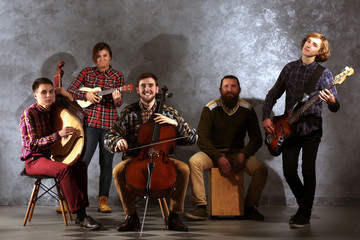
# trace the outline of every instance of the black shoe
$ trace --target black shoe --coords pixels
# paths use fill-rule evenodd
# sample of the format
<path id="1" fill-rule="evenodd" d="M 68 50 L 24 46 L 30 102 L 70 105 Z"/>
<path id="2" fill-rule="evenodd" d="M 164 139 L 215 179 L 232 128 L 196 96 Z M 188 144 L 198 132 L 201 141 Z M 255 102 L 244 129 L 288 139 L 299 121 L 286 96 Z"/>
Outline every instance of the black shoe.
<path id="1" fill-rule="evenodd" d="M 303 228 L 310 227 L 310 219 L 306 217 L 302 214 L 299 212 L 293 216 L 289 221 L 291 229 L 292 228 Z"/>
<path id="2" fill-rule="evenodd" d="M 291 224 L 292 223 L 294 218 L 296 218 L 296 216 L 300 214 L 300 208 L 298 208 L 297 213 L 296 211 L 295 215 L 292 215 L 289 220 L 289 224 Z"/>
<path id="3" fill-rule="evenodd" d="M 169 230 L 180 231 L 188 231 L 188 229 L 179 218 L 177 214 L 173 214 L 171 211 L 168 220 L 168 228 Z"/>
<path id="4" fill-rule="evenodd" d="M 75 223 L 80 225 L 83 228 L 91 230 L 95 230 L 99 229 L 102 225 L 101 223 L 97 223 L 92 217 L 88 216 L 82 221 L 81 221 L 77 218 L 75 219 Z"/>
<path id="5" fill-rule="evenodd" d="M 117 228 L 118 231 L 133 231 L 140 228 L 140 223 L 139 218 L 136 212 L 134 214 L 126 216 L 126 218 L 124 222 L 119 226 Z"/>
<path id="6" fill-rule="evenodd" d="M 254 207 L 252 207 L 244 206 L 244 215 L 247 219 L 257 221 L 264 221 L 264 216 Z"/>
<path id="7" fill-rule="evenodd" d="M 310 219 L 311 217 L 311 213 L 313 210 L 313 208 L 310 209 L 312 210 L 305 210 L 308 208 L 305 208 L 299 207 L 295 215 L 292 215 L 289 220 L 289 224 L 290 224 L 294 221 L 292 220 L 297 217 L 297 216 L 302 214 L 302 215 L 306 217 L 304 218 Z"/>

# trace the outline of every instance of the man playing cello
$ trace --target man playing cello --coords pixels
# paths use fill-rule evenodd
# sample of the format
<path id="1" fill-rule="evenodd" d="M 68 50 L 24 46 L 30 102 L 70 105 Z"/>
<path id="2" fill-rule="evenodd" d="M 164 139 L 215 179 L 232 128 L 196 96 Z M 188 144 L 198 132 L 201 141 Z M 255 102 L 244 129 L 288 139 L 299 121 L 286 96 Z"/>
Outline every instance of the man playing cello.
<path id="1" fill-rule="evenodd" d="M 139 101 L 129 105 L 122 110 L 110 132 L 105 136 L 104 140 L 106 148 L 112 152 L 122 152 L 126 154 L 124 161 L 120 162 L 113 170 L 114 181 L 126 215 L 125 221 L 116 229 L 119 231 L 132 231 L 140 227 L 139 219 L 136 211 L 135 202 L 135 195 L 129 191 L 126 185 L 126 180 L 125 171 L 127 166 L 136 155 L 133 151 L 127 151 L 130 146 L 138 146 L 139 129 L 141 124 L 148 122 L 151 117 L 154 117 L 154 121 L 160 124 L 166 124 L 173 125 L 176 129 L 176 137 L 182 138 L 176 142 L 181 145 L 190 145 L 195 143 L 197 139 L 196 130 L 188 125 L 175 109 L 165 105 L 164 104 L 162 113 L 155 113 L 158 103 L 155 97 L 159 90 L 158 78 L 153 73 L 143 73 L 137 78 L 136 89 L 140 99 Z M 189 177 L 189 168 L 187 164 L 175 159 L 170 158 L 174 163 L 176 171 L 176 188 L 170 195 L 171 199 L 170 204 L 170 214 L 168 220 L 168 229 L 178 231 L 187 231 L 187 228 L 178 217 L 184 210 L 184 203 Z"/>

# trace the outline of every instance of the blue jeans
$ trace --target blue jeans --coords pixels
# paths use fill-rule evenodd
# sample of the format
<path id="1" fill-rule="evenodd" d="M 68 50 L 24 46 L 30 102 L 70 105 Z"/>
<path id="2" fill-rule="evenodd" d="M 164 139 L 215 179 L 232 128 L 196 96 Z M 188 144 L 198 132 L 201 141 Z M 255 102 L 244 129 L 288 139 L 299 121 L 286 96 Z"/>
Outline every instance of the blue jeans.
<path id="1" fill-rule="evenodd" d="M 83 163 L 84 161 L 88 167 L 94 154 L 97 146 L 99 142 L 99 159 L 100 169 L 99 190 L 99 196 L 104 196 L 108 197 L 112 179 L 112 170 L 113 160 L 114 154 L 108 151 L 104 146 L 104 138 L 105 134 L 109 132 L 109 130 L 102 129 L 89 127 L 87 129 L 87 137 L 86 150 L 83 159 Z"/>

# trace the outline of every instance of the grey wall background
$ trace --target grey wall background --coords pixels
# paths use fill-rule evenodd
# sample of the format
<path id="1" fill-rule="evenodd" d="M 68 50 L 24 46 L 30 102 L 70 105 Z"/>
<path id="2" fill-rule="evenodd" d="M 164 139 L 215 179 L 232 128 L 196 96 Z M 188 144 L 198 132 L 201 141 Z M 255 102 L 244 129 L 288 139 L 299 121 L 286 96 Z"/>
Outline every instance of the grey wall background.
<path id="1" fill-rule="evenodd" d="M 360 129 L 358 105 L 360 95 L 358 90 L 360 65 L 359 22 L 360 2 L 353 0 L 306 0 L 302 1 L 286 0 L 230 0 L 226 1 L 214 0 L 146 0 L 65 1 L 21 0 L 4 1 L 0 2 L 0 67 L 1 79 L 0 134 L 0 205 L 26 205 L 34 182 L 18 175 L 25 164 L 19 160 L 21 146 L 19 126 L 20 113 L 34 101 L 31 90 L 31 85 L 34 79 L 41 76 L 53 78 L 59 60 L 65 60 L 63 84 L 66 88 L 81 69 L 92 65 L 91 50 L 95 43 L 106 40 L 113 49 L 112 66 L 125 74 L 126 82 L 133 83 L 138 74 L 145 71 L 153 72 L 159 77 L 161 84 L 166 84 L 174 96 L 167 104 L 174 106 L 190 124 L 196 127 L 202 107 L 211 100 L 218 97 L 219 80 L 225 75 L 232 74 L 240 77 L 242 88 L 241 97 L 254 104 L 260 121 L 262 104 L 267 92 L 274 83 L 283 66 L 288 62 L 298 59 L 301 53 L 300 42 L 310 31 L 322 32 L 330 42 L 332 57 L 325 64 L 336 76 L 346 64 L 354 67 L 356 73 L 338 88 L 342 110 L 335 114 L 324 109 L 324 135 L 319 151 L 317 165 L 317 187 L 315 205 L 360 205 L 360 150 L 358 146 Z M 272 158 L 263 145 L 257 155 L 269 166 L 270 175 L 261 200 L 262 205 L 296 204 L 282 174 L 280 157 Z M 97 198 L 99 169 L 97 154 L 89 168 L 89 192 L 91 203 L 95 203 Z M 177 148 L 177 158 L 187 162 L 190 156 L 199 150 L 196 146 Z M 137 100 L 136 92 L 124 96 L 124 106 Z M 282 114 L 284 106 L 282 97 L 274 108 L 274 115 Z M 110 199 L 111 203 L 120 203 L 113 184 Z M 114 165 L 120 161 L 120 156 L 115 156 Z"/>

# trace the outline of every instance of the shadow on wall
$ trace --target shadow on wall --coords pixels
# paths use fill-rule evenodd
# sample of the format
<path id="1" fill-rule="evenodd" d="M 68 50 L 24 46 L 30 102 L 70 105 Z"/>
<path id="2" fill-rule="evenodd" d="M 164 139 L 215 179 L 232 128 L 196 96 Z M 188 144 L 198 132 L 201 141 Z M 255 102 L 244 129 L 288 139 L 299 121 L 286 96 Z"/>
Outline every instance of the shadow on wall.
<path id="1" fill-rule="evenodd" d="M 177 91 L 181 89 L 176 88 L 179 83 L 177 80 L 181 75 L 188 74 L 185 68 L 185 63 L 187 55 L 188 41 L 183 35 L 160 34 L 152 39 L 139 48 L 139 55 L 143 56 L 143 61 L 131 70 L 128 76 L 130 82 L 134 83 L 139 74 L 146 72 L 150 72 L 154 74 L 159 78 L 160 86 L 167 85 L 169 90 L 176 89 Z M 135 101 L 137 100 L 137 95 Z"/>
<path id="2" fill-rule="evenodd" d="M 279 170 L 282 174 L 282 169 L 274 169 L 270 167 L 270 162 L 274 161 L 274 157 L 269 153 L 264 141 L 262 147 L 257 151 L 256 156 L 267 165 L 268 169 L 268 179 L 262 195 L 261 205 L 287 205 L 286 200 L 284 189 L 284 184 L 283 177 L 278 174 Z M 262 108 L 265 100 L 259 99 L 248 99 L 244 98 L 243 100 L 250 103 L 254 108 L 257 114 L 259 121 L 259 125 L 262 133 L 263 139 L 265 135 L 264 131 L 262 127 Z M 247 186 L 250 179 L 247 177 L 245 179 L 245 186 Z M 282 163 L 279 164 L 282 166 Z M 245 176 L 248 176 L 246 173 Z"/>
<path id="3" fill-rule="evenodd" d="M 60 61 L 64 61 L 66 65 L 63 66 L 64 74 L 62 82 L 65 90 L 73 80 L 72 74 L 78 67 L 77 63 L 75 59 L 70 53 L 61 52 L 53 55 L 46 59 L 42 67 L 41 72 L 41 76 L 37 77 L 46 77 L 51 80 L 54 78 L 57 67 Z M 17 121 L 19 121 L 22 111 L 28 107 L 35 102 L 31 89 L 29 89 L 29 95 L 24 101 L 18 108 L 15 116 Z M 32 82 L 36 79 L 32 79 L 31 82 Z"/>

